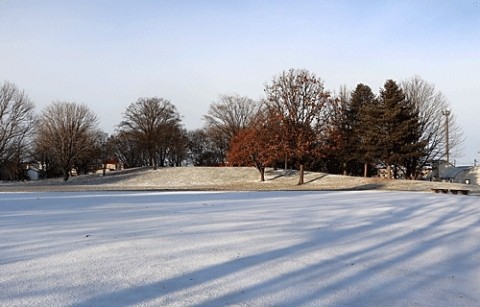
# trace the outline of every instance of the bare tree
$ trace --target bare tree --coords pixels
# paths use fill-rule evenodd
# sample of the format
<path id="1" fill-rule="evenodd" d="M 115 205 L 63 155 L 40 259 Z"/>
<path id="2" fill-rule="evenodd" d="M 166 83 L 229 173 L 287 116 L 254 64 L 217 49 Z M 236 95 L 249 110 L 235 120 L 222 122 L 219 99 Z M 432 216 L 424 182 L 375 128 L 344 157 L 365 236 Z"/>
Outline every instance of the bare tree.
<path id="1" fill-rule="evenodd" d="M 448 143 L 449 151 L 457 155 L 459 154 L 464 139 L 462 130 L 457 124 L 453 113 L 445 96 L 439 91 L 437 91 L 434 85 L 427 82 L 418 76 L 415 76 L 402 83 L 406 99 L 416 105 L 419 111 L 419 116 L 421 121 L 422 139 L 427 142 L 427 154 L 423 162 L 419 167 L 423 167 L 425 163 L 442 158 L 446 156 L 446 147 Z M 449 111 L 448 126 L 449 131 L 447 140 L 445 111 Z"/>
<path id="2" fill-rule="evenodd" d="M 186 129 L 185 129 L 179 125 L 173 125 L 168 132 L 168 137 L 165 144 L 165 153 L 164 157 L 169 166 L 181 166 L 181 163 L 187 159 L 188 153 L 188 135 Z"/>
<path id="3" fill-rule="evenodd" d="M 267 109 L 281 124 L 277 135 L 279 147 L 277 151 L 284 152 L 297 161 L 299 165 L 300 175 L 298 184 L 304 184 L 304 166 L 307 160 L 322 152 L 322 145 L 328 137 L 329 129 L 329 122 L 331 119 L 332 101 L 329 97 L 329 93 L 325 91 L 323 81 L 307 70 L 297 70 L 291 69 L 274 78 L 270 85 L 266 85 L 265 92 L 267 96 L 265 102 Z"/>
<path id="4" fill-rule="evenodd" d="M 177 128 L 180 129 L 181 118 L 175 106 L 169 101 L 162 98 L 152 97 L 154 98 L 140 98 L 137 102 L 133 103 L 129 106 L 124 114 L 124 120 L 120 123 L 119 128 L 128 138 L 137 142 L 139 149 L 143 150 L 148 158 L 149 165 L 155 168 L 159 165 L 164 166 L 169 146 L 175 139 L 177 135 L 170 133 Z"/>
<path id="5" fill-rule="evenodd" d="M 225 153 L 228 151 L 230 142 L 239 131 L 249 126 L 259 107 L 260 103 L 253 100 L 247 97 L 236 95 L 221 95 L 218 101 L 212 103 L 209 107 L 208 113 L 204 115 L 204 119 L 206 122 L 206 130 L 210 137 L 215 143 L 225 158 Z"/>
<path id="6" fill-rule="evenodd" d="M 213 141 L 205 129 L 195 129 L 197 130 L 188 131 L 188 158 L 194 166 L 211 166 L 218 165 L 223 162 L 223 158 L 224 153 L 219 151 L 218 147 Z"/>
<path id="7" fill-rule="evenodd" d="M 60 167 L 65 181 L 69 179 L 70 173 L 75 164 L 80 159 L 93 148 L 98 134 L 98 123 L 96 115 L 85 105 L 68 102 L 54 102 L 44 109 L 39 120 L 38 131 L 36 142 L 39 151 L 44 153 Z"/>
<path id="8" fill-rule="evenodd" d="M 19 170 L 18 166 L 22 159 L 27 154 L 26 149 L 30 144 L 35 122 L 34 109 L 34 105 L 26 94 L 20 90 L 13 84 L 8 82 L 2 83 L 4 84 L 0 84 L 0 168 L 2 171 L 2 175 L 5 174 L 5 167 L 8 165 L 12 166 L 15 174 L 11 174 L 10 178 L 14 177 L 18 177 Z"/>
<path id="9" fill-rule="evenodd" d="M 75 168 L 78 174 L 86 174 L 90 172 L 95 172 L 103 167 L 104 175 L 107 170 L 103 166 L 107 167 L 105 161 L 108 160 L 108 149 L 106 141 L 108 136 L 109 135 L 99 129 L 92 134 L 92 141 L 91 146 L 84 148 L 81 153 L 76 160 L 75 164 Z"/>
<path id="10" fill-rule="evenodd" d="M 127 133 L 123 131 L 117 131 L 115 134 L 110 136 L 107 140 L 107 146 L 111 148 L 113 154 L 116 158 L 122 162 L 125 168 L 137 167 L 144 166 L 148 162 L 148 158 L 144 156 L 143 151 L 139 146 L 141 145 Z"/>
<path id="11" fill-rule="evenodd" d="M 359 101 L 358 93 L 365 86 L 361 84 L 352 92 L 347 89 L 345 85 L 342 85 L 338 93 L 333 94 L 336 103 L 336 107 L 332 115 L 332 128 L 335 132 L 336 140 L 336 148 L 327 155 L 326 160 L 326 167 L 329 172 L 338 173 L 342 172 L 345 175 L 359 175 L 362 171 L 362 166 L 359 160 L 359 150 L 360 140 L 358 131 L 360 119 L 360 108 L 365 98 L 363 98 Z"/>

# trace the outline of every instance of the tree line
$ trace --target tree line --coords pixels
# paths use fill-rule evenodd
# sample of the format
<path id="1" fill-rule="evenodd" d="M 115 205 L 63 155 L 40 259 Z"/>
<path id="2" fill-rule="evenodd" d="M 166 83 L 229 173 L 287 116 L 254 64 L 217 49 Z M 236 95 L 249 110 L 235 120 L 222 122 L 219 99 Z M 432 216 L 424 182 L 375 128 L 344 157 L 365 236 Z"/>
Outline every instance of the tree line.
<path id="1" fill-rule="evenodd" d="M 34 105 L 26 93 L 10 82 L 0 83 L 0 180 L 25 180 L 25 164 L 29 161 L 40 161 L 44 177 L 62 177 L 66 182 L 73 171 L 83 174 L 104 169 L 108 161 L 119 161 L 125 168 L 147 166 L 154 167 L 179 166 L 185 163 L 197 166 L 229 165 L 234 166 L 256 166 L 263 181 L 266 167 L 290 167 L 299 169 L 299 184 L 303 184 L 303 174 L 305 169 L 358 176 L 369 176 L 379 167 L 387 168 L 389 178 L 398 177 L 401 172 L 405 178 L 415 178 L 422 167 L 434 160 L 443 158 L 447 145 L 451 151 L 461 143 L 461 132 L 451 112 L 449 120 L 450 137 L 448 141 L 445 131 L 445 111 L 450 109 L 446 98 L 432 85 L 418 77 L 399 83 L 389 79 L 376 95 L 367 84 L 358 84 L 351 93 L 343 86 L 337 93 L 326 91 L 323 80 L 307 70 L 291 69 L 273 77 L 270 83 L 265 84 L 264 98 L 258 101 L 239 95 L 223 95 L 210 104 L 208 111 L 203 117 L 205 124 L 202 129 L 188 130 L 184 127 L 178 109 L 167 99 L 156 97 L 140 98 L 127 107 L 114 133 L 109 135 L 99 129 L 99 118 L 84 104 L 62 101 L 53 102 L 36 115 Z"/>

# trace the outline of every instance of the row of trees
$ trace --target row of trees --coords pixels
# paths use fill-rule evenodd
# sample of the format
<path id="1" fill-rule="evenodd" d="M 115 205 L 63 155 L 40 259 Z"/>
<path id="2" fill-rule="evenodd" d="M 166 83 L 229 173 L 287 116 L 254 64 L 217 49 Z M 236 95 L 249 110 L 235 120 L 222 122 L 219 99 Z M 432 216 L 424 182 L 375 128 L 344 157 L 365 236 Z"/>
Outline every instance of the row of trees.
<path id="1" fill-rule="evenodd" d="M 118 131 L 115 135 L 109 136 L 98 128 L 98 117 L 85 105 L 69 102 L 54 102 L 42 110 L 39 116 L 35 115 L 34 105 L 25 93 L 8 81 L 0 85 L 0 175 L 2 180 L 19 180 L 25 178 L 25 166 L 32 161 L 39 161 L 47 177 L 62 176 L 65 181 L 69 179 L 71 172 L 84 173 L 97 170 L 109 160 L 121 160 L 126 166 L 164 165 L 167 160 L 177 165 L 186 158 L 187 133 L 181 124 L 180 117 L 175 107 L 168 101 L 159 98 L 141 99 L 129 106 L 124 114 L 124 120 L 118 125 Z"/>
<path id="2" fill-rule="evenodd" d="M 446 143 L 453 149 L 461 143 L 461 133 L 453 118 L 449 118 L 450 126 L 450 133 L 448 142 L 443 117 L 449 106 L 445 97 L 430 84 L 417 77 L 399 84 L 392 80 L 387 80 L 376 96 L 368 85 L 360 84 L 350 94 L 343 88 L 337 96 L 325 91 L 322 81 L 313 74 L 305 70 L 290 70 L 276 77 L 265 88 L 266 97 L 252 125 L 240 133 L 232 140 L 229 161 L 238 165 L 254 164 L 260 172 L 263 181 L 265 167 L 279 162 L 284 159 L 298 165 L 300 172 L 299 184 L 303 184 L 303 171 L 306 165 L 312 169 L 319 169 L 331 172 L 355 175 L 365 175 L 380 167 L 387 169 L 388 177 L 398 177 L 401 171 L 406 178 L 415 179 L 425 165 L 444 156 Z"/>
<path id="3" fill-rule="evenodd" d="M 284 157 L 287 162 L 297 164 L 300 171 L 299 185 L 303 183 L 303 172 L 305 165 L 312 169 L 318 169 L 330 172 L 366 176 L 380 167 L 387 169 L 388 177 L 399 177 L 401 171 L 405 178 L 416 178 L 423 167 L 444 155 L 446 143 L 453 149 L 461 143 L 461 133 L 453 118 L 449 118 L 450 126 L 449 142 L 447 142 L 443 118 L 448 106 L 446 98 L 430 84 L 417 77 L 399 84 L 392 80 L 387 80 L 376 96 L 368 85 L 360 84 L 350 94 L 343 88 L 337 96 L 325 91 L 322 81 L 313 74 L 305 70 L 290 70 L 276 77 L 265 89 L 266 96 L 263 106 L 258 112 L 256 122 L 233 139 L 229 159 L 233 164 L 244 165 L 253 163 L 259 170 L 263 181 L 265 166 L 277 163 Z"/>
<path id="4" fill-rule="evenodd" d="M 271 83 L 265 86 L 265 97 L 261 102 L 237 95 L 224 95 L 211 104 L 205 116 L 205 128 L 189 131 L 183 127 L 180 114 L 171 102 L 162 98 L 141 98 L 127 107 L 114 134 L 108 135 L 98 128 L 98 118 L 86 105 L 67 102 L 55 102 L 43 109 L 39 116 L 35 116 L 34 105 L 25 93 L 9 82 L 0 85 L 0 167 L 2 179 L 22 179 L 25 161 L 40 160 L 48 176 L 62 176 L 67 181 L 73 168 L 79 173 L 97 170 L 109 160 L 118 160 L 127 167 L 150 166 L 177 166 L 186 161 L 195 165 L 253 165 L 259 170 L 263 181 L 265 167 L 284 165 L 300 169 L 299 183 L 303 183 L 304 168 L 356 175 L 365 175 L 372 170 L 371 165 L 384 165 L 394 177 L 402 170 L 410 179 L 426 163 L 443 155 L 446 142 L 442 114 L 449 107 L 443 95 L 435 90 L 434 86 L 417 77 L 399 84 L 389 79 L 376 96 L 367 85 L 360 84 L 350 93 L 343 87 L 337 95 L 326 91 L 322 80 L 309 71 L 292 69 L 274 77 Z M 450 147 L 454 148 L 460 132 L 451 116 L 450 121 L 451 140 Z"/>
<path id="5" fill-rule="evenodd" d="M 98 122 L 96 116 L 84 105 L 65 102 L 54 102 L 49 106 L 45 108 L 40 116 L 35 115 L 34 105 L 24 91 L 19 90 L 14 84 L 7 82 L 0 85 L 0 180 L 19 180 L 25 178 L 25 165 L 33 159 L 39 159 L 51 175 L 58 175 L 62 173 L 65 180 L 67 180 L 71 171 L 74 166 L 88 168 L 95 160 L 99 146 L 99 141 L 102 134 L 98 128 Z"/>

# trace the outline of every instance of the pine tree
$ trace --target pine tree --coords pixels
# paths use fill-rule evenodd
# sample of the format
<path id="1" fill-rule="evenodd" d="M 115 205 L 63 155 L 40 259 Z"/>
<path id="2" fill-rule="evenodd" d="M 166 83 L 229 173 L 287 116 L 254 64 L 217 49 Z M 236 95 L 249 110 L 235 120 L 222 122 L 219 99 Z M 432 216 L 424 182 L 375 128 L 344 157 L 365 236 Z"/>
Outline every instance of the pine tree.
<path id="1" fill-rule="evenodd" d="M 381 152 L 379 149 L 384 127 L 382 121 L 382 107 L 380 102 L 367 85 L 359 84 L 356 89 L 352 94 L 352 105 L 357 106 L 358 110 L 358 122 L 355 126 L 354 140 L 356 139 L 358 143 L 352 144 L 358 158 L 364 165 L 364 176 L 367 176 L 368 172 L 367 168 L 368 164 L 378 163 L 381 158 Z"/>
<path id="2" fill-rule="evenodd" d="M 402 89 L 392 80 L 387 80 L 383 88 L 380 92 L 380 110 L 381 127 L 379 127 L 379 149 L 380 159 L 389 171 L 389 177 L 393 176 L 392 175 L 389 167 L 394 166 L 394 178 L 398 173 L 398 167 L 403 166 L 405 170 L 407 177 L 411 177 L 415 171 L 417 161 L 424 155 L 425 142 L 420 141 L 421 133 L 419 115 L 418 109 L 411 103 L 406 100 Z"/>
<path id="3" fill-rule="evenodd" d="M 392 80 L 387 80 L 377 99 L 368 86 L 360 84 L 352 94 L 350 105 L 351 112 L 349 120 L 352 126 L 352 136 L 351 147 L 356 149 L 360 160 L 367 164 L 374 163 L 383 165 L 387 168 L 389 178 L 397 177 L 399 170 L 403 170 L 407 178 L 413 178 L 419 161 L 426 155 L 425 150 L 426 142 L 421 139 L 422 133 L 419 111 L 415 104 L 406 99 L 402 89 Z M 357 120 L 354 114 L 359 114 L 358 123 L 354 124 Z"/>
<path id="4" fill-rule="evenodd" d="M 366 146 L 362 146 L 362 141 L 365 141 L 364 133 L 373 133 L 377 131 L 374 121 L 376 120 L 375 114 L 372 113 L 376 111 L 376 98 L 369 86 L 359 83 L 351 95 L 346 108 L 344 131 L 346 150 L 346 154 L 348 158 L 347 162 L 347 166 L 351 173 L 358 175 L 362 174 L 362 165 L 373 161 L 369 157 L 374 155 L 375 152 L 374 147 L 371 153 L 367 150 Z M 366 169 L 363 172 L 366 176 Z M 370 115 L 366 114 L 366 110 Z M 373 131 L 369 130 L 373 127 Z"/>

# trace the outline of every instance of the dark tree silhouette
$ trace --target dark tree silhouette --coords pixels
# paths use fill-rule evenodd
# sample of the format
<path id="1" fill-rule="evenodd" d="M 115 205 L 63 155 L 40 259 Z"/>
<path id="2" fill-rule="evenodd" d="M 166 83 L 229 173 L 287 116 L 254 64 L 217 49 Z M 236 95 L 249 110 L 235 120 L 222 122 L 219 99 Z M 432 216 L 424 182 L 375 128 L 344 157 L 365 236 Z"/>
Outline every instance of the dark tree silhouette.
<path id="1" fill-rule="evenodd" d="M 259 103 L 247 97 L 236 95 L 221 95 L 218 101 L 211 103 L 207 114 L 203 117 L 206 123 L 205 130 L 207 132 L 210 139 L 217 148 L 215 151 L 221 153 L 223 162 L 226 153 L 229 149 L 229 145 L 233 137 L 241 130 L 249 126 L 259 107 Z"/>
<path id="2" fill-rule="evenodd" d="M 425 155 L 425 150 L 426 142 L 421 140 L 421 132 L 419 112 L 415 105 L 406 100 L 402 89 L 392 80 L 386 80 L 383 90 L 381 88 L 379 99 L 365 105 L 362 109 L 362 120 L 361 127 L 362 131 L 361 146 L 366 161 L 375 161 L 382 164 L 386 167 L 389 178 L 397 178 L 399 167 L 404 167 L 407 177 L 412 177 L 415 171 L 416 167 L 414 167 L 420 158 Z M 393 174 L 391 168 L 393 165 Z"/>
<path id="3" fill-rule="evenodd" d="M 379 119 L 380 104 L 369 86 L 364 84 L 360 83 L 351 94 L 350 102 L 346 116 L 348 124 L 347 129 L 348 139 L 347 146 L 351 159 L 359 162 L 363 164 L 363 175 L 367 177 L 368 171 L 368 165 L 375 162 L 379 158 L 375 140 L 377 138 L 376 135 L 382 128 Z"/>
<path id="4" fill-rule="evenodd" d="M 39 152 L 43 153 L 55 164 L 59 166 L 63 173 L 63 178 L 66 182 L 69 179 L 70 173 L 75 164 L 79 160 L 95 146 L 95 141 L 99 134 L 97 117 L 86 105 L 69 102 L 54 102 L 44 109 L 39 120 L 38 131 L 36 142 Z"/>
<path id="5" fill-rule="evenodd" d="M 175 142 L 178 135 L 172 134 L 175 129 L 180 129 L 181 123 L 181 118 L 175 106 L 169 101 L 162 98 L 152 97 L 154 98 L 141 98 L 127 108 L 124 114 L 124 120 L 120 123 L 119 128 L 123 136 L 136 143 L 138 149 L 142 150 L 144 156 L 148 157 L 148 164 L 156 169 L 159 166 L 164 166 L 167 154 L 171 144 Z"/>
<path id="6" fill-rule="evenodd" d="M 0 175 L 2 179 L 19 179 L 21 169 L 19 165 L 22 159 L 26 156 L 27 150 L 31 142 L 35 124 L 34 105 L 26 94 L 11 83 L 7 82 L 0 84 Z M 11 168 L 11 172 L 6 170 Z"/>

